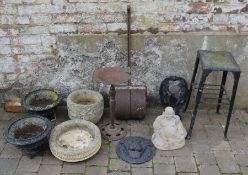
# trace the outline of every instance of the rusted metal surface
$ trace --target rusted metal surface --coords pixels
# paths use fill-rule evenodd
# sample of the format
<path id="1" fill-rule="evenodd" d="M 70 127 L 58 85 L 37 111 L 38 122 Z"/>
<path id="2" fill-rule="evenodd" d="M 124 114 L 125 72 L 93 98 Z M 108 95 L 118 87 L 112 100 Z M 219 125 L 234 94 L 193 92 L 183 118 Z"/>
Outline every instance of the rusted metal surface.
<path id="1" fill-rule="evenodd" d="M 123 68 L 119 67 L 104 67 L 106 68 L 102 68 L 95 71 L 93 75 L 93 79 L 98 82 L 100 82 L 107 85 L 118 85 L 122 83 L 127 82 L 130 78 L 130 70 L 128 69 Z"/>
<path id="2" fill-rule="evenodd" d="M 146 113 L 146 107 L 147 91 L 146 86 L 142 86 L 135 85 L 131 86 L 117 86 L 116 89 L 116 112 L 116 118 L 125 120 L 132 119 L 142 119 L 145 117 Z"/>
<path id="3" fill-rule="evenodd" d="M 103 138 L 107 140 L 112 141 L 118 140 L 126 136 L 126 132 L 125 128 L 118 123 L 115 122 L 115 107 L 116 103 L 115 98 L 116 93 L 114 85 L 111 85 L 109 93 L 110 97 L 109 106 L 110 104 L 110 112 L 111 122 L 107 124 L 100 127 Z"/>
<path id="4" fill-rule="evenodd" d="M 115 86 L 127 81 L 130 79 L 130 75 L 127 70 L 119 67 L 108 67 L 104 68 L 101 68 L 94 72 L 93 79 L 104 84 L 111 84 L 109 93 L 110 97 L 109 104 L 110 108 L 110 112 L 111 122 L 107 124 L 100 127 L 103 138 L 104 138 L 110 141 L 118 140 L 126 136 L 126 131 L 124 127 L 115 122 L 115 108 L 116 102 L 115 97 L 116 93 Z"/>
<path id="5" fill-rule="evenodd" d="M 127 16 L 128 14 L 127 21 L 129 22 L 127 22 L 128 38 L 128 66 L 130 69 L 131 70 L 131 49 L 130 51 L 131 47 L 131 41 L 130 43 L 131 39 L 130 31 L 131 27 L 130 25 L 131 21 L 131 7 L 129 4 L 127 7 Z M 128 80 L 128 84 L 130 87 L 131 83 L 131 79 Z M 130 70 L 130 75 L 131 77 L 131 72 Z"/>
<path id="6" fill-rule="evenodd" d="M 146 111 L 146 106 L 147 90 L 146 86 L 142 86 L 132 85 L 131 80 L 132 79 L 129 79 L 128 84 L 128 86 L 117 86 L 116 89 L 116 108 L 115 113 L 116 111 L 116 117 L 119 119 L 125 119 L 123 120 L 132 119 L 142 119 L 145 117 Z M 131 16 L 131 8 L 129 4 L 127 7 L 127 15 L 128 45 L 128 66 L 130 70 L 130 76 L 131 74 L 131 36 L 130 32 Z"/>
<path id="7" fill-rule="evenodd" d="M 125 137 L 127 133 L 125 128 L 123 126 L 116 122 L 114 122 L 112 126 L 112 123 L 108 123 L 104 125 L 103 124 L 100 128 L 101 132 L 103 138 L 109 141 L 114 141 L 119 140 L 124 137 Z"/>

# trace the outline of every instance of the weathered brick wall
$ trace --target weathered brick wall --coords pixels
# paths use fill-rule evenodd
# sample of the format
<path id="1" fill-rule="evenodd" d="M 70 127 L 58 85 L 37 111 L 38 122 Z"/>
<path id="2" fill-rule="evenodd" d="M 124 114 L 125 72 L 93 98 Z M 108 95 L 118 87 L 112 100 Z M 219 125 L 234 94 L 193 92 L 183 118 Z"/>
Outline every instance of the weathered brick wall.
<path id="1" fill-rule="evenodd" d="M 62 35 L 69 35 L 73 34 L 84 35 L 107 35 L 124 34 L 126 31 L 126 10 L 127 4 L 131 4 L 132 12 L 132 33 L 146 35 L 165 35 L 170 32 L 223 32 L 244 33 L 248 31 L 248 7 L 247 0 L 204 0 L 200 1 L 194 0 L 0 0 L 0 83 L 2 88 L 10 89 L 8 94 L 14 94 L 20 97 L 29 90 L 39 87 L 50 87 L 55 85 L 43 80 L 53 76 L 56 71 L 65 62 L 59 62 L 66 59 L 58 48 L 58 38 Z M 68 86 L 76 88 L 78 83 Z M 87 48 L 90 51 L 95 49 Z M 94 43 L 95 40 L 89 41 Z M 56 86 L 60 86 L 57 82 Z"/>
<path id="2" fill-rule="evenodd" d="M 126 30 L 126 5 L 131 3 L 133 13 L 132 17 L 133 21 L 133 32 L 137 32 L 141 33 L 147 31 L 152 33 L 163 32 L 169 32 L 182 31 L 186 32 L 195 31 L 230 31 L 243 32 L 247 31 L 248 16 L 247 15 L 248 9 L 247 0 L 204 0 L 200 1 L 194 0 L 1 0 L 0 5 L 1 21 L 2 27 L 19 29 L 18 34 L 42 34 L 73 33 L 98 33 L 121 32 Z M 33 44 L 32 39 L 29 43 Z M 23 43 L 28 44 L 25 40 Z"/>

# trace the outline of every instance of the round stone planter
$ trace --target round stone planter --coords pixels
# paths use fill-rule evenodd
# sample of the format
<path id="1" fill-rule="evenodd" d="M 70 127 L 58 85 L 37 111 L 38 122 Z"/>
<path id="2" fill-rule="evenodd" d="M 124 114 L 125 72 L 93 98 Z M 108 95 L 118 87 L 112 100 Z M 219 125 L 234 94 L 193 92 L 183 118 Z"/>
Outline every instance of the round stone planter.
<path id="1" fill-rule="evenodd" d="M 62 98 L 56 91 L 49 89 L 39 89 L 41 90 L 36 90 L 31 92 L 26 95 L 22 101 L 22 106 L 28 110 L 29 112 L 29 113 L 41 115 L 45 117 L 50 119 L 50 120 L 54 118 L 54 110 L 59 103 L 61 102 Z"/>
<path id="2" fill-rule="evenodd" d="M 3 135 L 7 142 L 15 146 L 23 151 L 23 153 L 27 155 L 32 158 L 33 157 L 45 147 L 43 146 L 47 143 L 47 139 L 52 129 L 52 125 L 51 121 L 44 117 L 38 116 L 25 116 L 27 117 L 20 118 L 13 121 L 8 125 L 4 128 L 4 130 Z"/>
<path id="3" fill-rule="evenodd" d="M 59 159 L 64 161 L 71 162 L 76 162 L 85 160 L 91 157 L 98 152 L 101 146 L 101 136 L 99 128 L 94 124 L 91 122 L 84 120 L 78 119 L 74 119 L 76 120 L 70 120 L 62 123 L 55 127 L 52 132 L 50 136 L 49 143 L 50 149 L 53 155 Z"/>
<path id="4" fill-rule="evenodd" d="M 82 89 L 72 92 L 67 98 L 67 102 L 68 114 L 71 119 L 82 119 L 96 123 L 101 119 L 103 113 L 104 107 L 104 103 L 102 95 L 98 92 L 90 90 Z"/>

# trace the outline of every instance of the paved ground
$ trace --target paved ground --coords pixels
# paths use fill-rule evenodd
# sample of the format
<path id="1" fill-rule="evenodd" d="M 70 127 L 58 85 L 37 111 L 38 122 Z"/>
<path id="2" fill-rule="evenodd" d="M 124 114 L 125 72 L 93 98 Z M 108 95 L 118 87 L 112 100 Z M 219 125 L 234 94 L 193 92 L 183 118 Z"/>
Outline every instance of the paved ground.
<path id="1" fill-rule="evenodd" d="M 224 115 L 217 115 L 212 111 L 203 110 L 199 111 L 191 140 L 187 141 L 185 146 L 181 149 L 172 151 L 157 151 L 156 155 L 153 160 L 147 163 L 139 165 L 131 165 L 124 162 L 118 158 L 115 152 L 115 146 L 118 142 L 110 142 L 103 141 L 102 146 L 98 154 L 86 161 L 77 163 L 68 163 L 60 161 L 53 157 L 48 149 L 43 153 L 33 159 L 29 159 L 18 150 L 4 141 L 1 133 L 0 140 L 0 174 L 33 175 L 55 175 L 59 174 L 76 175 L 82 174 L 93 175 L 173 175 L 195 175 L 240 174 L 248 175 L 248 114 L 243 111 L 236 111 L 233 115 L 229 132 L 229 142 L 223 141 L 223 127 L 225 118 Z M 128 135 L 136 135 L 143 136 L 147 138 L 151 138 L 152 132 L 152 124 L 157 115 L 162 113 L 163 108 L 150 108 L 145 120 L 141 121 L 131 121 L 123 122 L 128 129 Z M 0 131 L 11 118 L 16 117 L 16 115 L 1 112 Z M 66 112 L 65 108 L 59 108 L 57 112 L 58 114 L 58 122 L 65 120 Z M 185 126 L 188 126 L 190 119 L 189 113 L 183 114 L 183 122 Z M 108 119 L 106 114 L 104 118 L 101 122 L 106 122 Z"/>

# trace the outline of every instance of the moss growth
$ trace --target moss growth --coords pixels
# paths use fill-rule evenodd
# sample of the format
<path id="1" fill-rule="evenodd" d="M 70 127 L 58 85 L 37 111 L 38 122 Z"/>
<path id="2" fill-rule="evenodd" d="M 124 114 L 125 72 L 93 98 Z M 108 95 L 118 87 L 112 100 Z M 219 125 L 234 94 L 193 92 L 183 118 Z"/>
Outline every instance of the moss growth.
<path id="1" fill-rule="evenodd" d="M 227 59 L 227 55 L 216 53 L 218 54 L 213 53 L 209 53 L 209 60 L 210 58 L 209 62 L 210 60 L 213 64 L 218 66 L 218 65 L 226 67 L 232 67 L 233 65 L 233 64 L 230 59 Z"/>
<path id="2" fill-rule="evenodd" d="M 244 119 L 239 121 L 241 122 L 241 123 L 245 125 L 248 125 L 248 118 Z"/>

